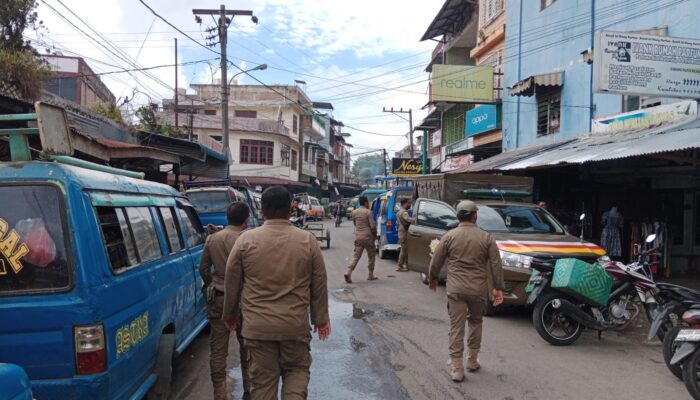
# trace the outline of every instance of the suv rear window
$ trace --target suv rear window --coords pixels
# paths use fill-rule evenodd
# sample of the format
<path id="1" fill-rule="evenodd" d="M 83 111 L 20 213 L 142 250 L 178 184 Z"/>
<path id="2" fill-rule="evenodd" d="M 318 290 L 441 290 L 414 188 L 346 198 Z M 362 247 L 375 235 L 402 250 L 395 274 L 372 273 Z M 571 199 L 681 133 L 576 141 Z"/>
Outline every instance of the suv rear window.
<path id="1" fill-rule="evenodd" d="M 206 191 L 196 191 L 187 193 L 187 197 L 199 214 L 200 213 L 225 213 L 230 202 L 229 193 L 225 190 L 210 190 Z"/>
<path id="2" fill-rule="evenodd" d="M 68 260 L 67 240 L 64 229 L 65 223 L 64 203 L 58 188 L 48 185 L 9 185 L 0 187 L 0 196 L 2 203 L 0 210 L 0 295 L 31 293 L 46 291 L 57 291 L 68 288 L 71 283 L 71 270 Z"/>

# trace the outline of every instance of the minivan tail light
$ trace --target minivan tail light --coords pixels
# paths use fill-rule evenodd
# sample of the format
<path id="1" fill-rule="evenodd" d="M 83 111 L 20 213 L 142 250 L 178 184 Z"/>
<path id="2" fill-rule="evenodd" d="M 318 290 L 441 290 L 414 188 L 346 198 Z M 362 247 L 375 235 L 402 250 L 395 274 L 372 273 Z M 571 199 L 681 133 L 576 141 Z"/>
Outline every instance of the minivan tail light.
<path id="1" fill-rule="evenodd" d="M 388 219 L 386 223 L 386 230 L 388 231 L 392 231 L 393 229 L 393 224 L 392 220 Z"/>
<path id="2" fill-rule="evenodd" d="M 94 324 L 74 327 L 74 345 L 76 356 L 76 370 L 78 375 L 93 374 L 106 371 L 106 350 L 103 324 Z"/>

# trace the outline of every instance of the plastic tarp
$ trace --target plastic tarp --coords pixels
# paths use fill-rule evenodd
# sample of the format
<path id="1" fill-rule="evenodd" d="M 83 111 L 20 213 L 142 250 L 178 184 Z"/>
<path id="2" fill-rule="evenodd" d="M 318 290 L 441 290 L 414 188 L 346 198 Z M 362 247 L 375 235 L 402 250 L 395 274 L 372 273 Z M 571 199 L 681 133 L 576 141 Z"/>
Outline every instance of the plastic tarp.
<path id="1" fill-rule="evenodd" d="M 453 205 L 464 198 L 462 191 L 466 189 L 497 189 L 507 191 L 522 191 L 532 193 L 534 179 L 529 177 L 507 176 L 486 174 L 452 173 L 447 173 L 422 176 L 414 178 L 414 198 L 428 198 L 442 201 L 448 204 Z"/>

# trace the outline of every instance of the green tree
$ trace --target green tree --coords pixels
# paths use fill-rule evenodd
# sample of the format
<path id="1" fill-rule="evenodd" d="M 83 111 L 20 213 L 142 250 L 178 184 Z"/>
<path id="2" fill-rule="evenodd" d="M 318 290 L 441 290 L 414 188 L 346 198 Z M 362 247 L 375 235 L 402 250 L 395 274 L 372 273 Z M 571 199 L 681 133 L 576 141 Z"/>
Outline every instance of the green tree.
<path id="1" fill-rule="evenodd" d="M 145 106 L 142 106 L 137 109 L 136 115 L 139 119 L 138 129 L 149 132 L 160 132 L 160 126 L 158 123 L 155 113 L 154 107 L 149 105 Z"/>
<path id="2" fill-rule="evenodd" d="M 374 178 L 375 176 L 384 174 L 384 161 L 381 154 L 373 154 L 371 155 L 363 155 L 357 158 L 353 164 L 351 172 L 357 183 L 369 185 L 374 183 Z"/>
<path id="3" fill-rule="evenodd" d="M 88 106 L 89 109 L 119 124 L 123 124 L 123 118 L 120 110 L 115 103 L 111 102 L 97 102 Z"/>
<path id="4" fill-rule="evenodd" d="M 1 0 L 0 5 L 0 82 L 18 90 L 20 95 L 28 99 L 39 98 L 42 82 L 51 76 L 51 71 L 47 64 L 39 57 L 37 52 L 31 46 L 31 42 L 24 39 L 23 34 L 28 29 L 38 31 L 44 28 L 43 21 L 39 20 L 36 10 L 37 4 L 35 0 Z"/>

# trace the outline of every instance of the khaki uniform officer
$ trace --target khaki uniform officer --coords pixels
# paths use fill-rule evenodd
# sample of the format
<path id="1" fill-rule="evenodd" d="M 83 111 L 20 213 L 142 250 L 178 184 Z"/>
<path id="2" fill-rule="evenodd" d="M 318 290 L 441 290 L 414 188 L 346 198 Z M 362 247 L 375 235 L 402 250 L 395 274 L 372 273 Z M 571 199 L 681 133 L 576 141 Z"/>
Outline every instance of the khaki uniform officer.
<path id="1" fill-rule="evenodd" d="M 321 340 L 325 340 L 330 334 L 326 269 L 318 242 L 311 232 L 294 227 L 288 220 L 291 200 L 291 194 L 282 186 L 273 186 L 263 192 L 261 200 L 265 222 L 263 226 L 243 233 L 236 242 L 227 262 L 223 318 L 230 329 L 236 325 L 239 309 L 244 322 L 242 332 L 245 348 L 249 355 L 249 369 L 251 400 L 277 399 L 279 379 L 283 378 L 282 392 L 284 400 L 295 400 L 306 399 L 310 375 L 310 319 Z"/>
<path id="2" fill-rule="evenodd" d="M 364 250 L 368 256 L 368 280 L 377 280 L 374 274 L 374 270 L 376 251 L 375 243 L 376 233 L 376 224 L 372 213 L 369 209 L 369 202 L 366 196 L 361 196 L 359 200 L 361 207 L 353 211 L 352 216 L 352 220 L 355 226 L 354 254 L 347 268 L 347 272 L 344 276 L 346 283 L 352 283 L 351 275 L 360 259 Z"/>
<path id="3" fill-rule="evenodd" d="M 229 224 L 226 228 L 208 236 L 202 254 L 199 268 L 205 287 L 205 296 L 208 292 L 212 298 L 207 302 L 208 318 L 211 326 L 210 347 L 210 369 L 211 377 L 214 387 L 215 400 L 228 400 L 229 394 L 226 385 L 226 361 L 228 353 L 229 338 L 230 332 L 221 319 L 224 301 L 224 287 L 226 263 L 232 248 L 247 224 L 249 215 L 249 210 L 247 204 L 240 202 L 235 202 L 227 207 L 227 219 Z M 249 383 L 246 376 L 247 370 L 247 356 L 244 350 L 240 327 L 239 323 L 239 327 L 236 331 L 239 344 L 244 397 L 246 397 L 249 390 Z M 215 271 L 210 270 L 213 264 Z"/>
<path id="4" fill-rule="evenodd" d="M 402 199 L 400 205 L 400 209 L 396 216 L 398 224 L 398 234 L 400 246 L 400 251 L 398 261 L 398 266 L 397 271 L 402 272 L 408 271 L 408 259 L 407 238 L 408 230 L 411 224 L 415 223 L 415 219 L 409 216 L 408 211 L 410 207 L 410 203 L 408 199 Z"/>
<path id="5" fill-rule="evenodd" d="M 464 349 L 465 322 L 468 321 L 469 330 L 468 343 L 469 354 L 467 364 L 468 371 L 473 372 L 479 369 L 478 354 L 481 345 L 483 312 L 488 288 L 487 282 L 489 274 L 493 283 L 492 299 L 495 307 L 503 302 L 503 276 L 501 260 L 496 242 L 489 233 L 480 229 L 475 225 L 477 218 L 477 207 L 472 201 L 461 201 L 457 206 L 457 215 L 460 222 L 458 227 L 446 233 L 440 240 L 430 264 L 429 273 L 431 290 L 435 291 L 442 266 L 447 266 L 447 282 L 448 312 L 450 319 L 449 348 L 452 367 L 451 378 L 458 382 L 464 379 L 463 355 Z"/>

